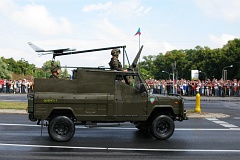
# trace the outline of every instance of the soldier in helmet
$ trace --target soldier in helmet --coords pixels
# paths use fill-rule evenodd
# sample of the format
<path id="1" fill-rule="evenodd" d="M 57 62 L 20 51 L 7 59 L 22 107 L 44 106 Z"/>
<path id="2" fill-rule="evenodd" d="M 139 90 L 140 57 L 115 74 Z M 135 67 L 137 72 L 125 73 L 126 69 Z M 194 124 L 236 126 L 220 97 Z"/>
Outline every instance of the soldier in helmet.
<path id="1" fill-rule="evenodd" d="M 118 49 L 113 49 L 111 52 L 112 57 L 110 62 L 109 63 L 110 69 L 112 70 L 123 71 L 127 71 L 123 69 L 122 66 L 121 62 L 118 60 L 118 57 L 120 53 L 120 50 Z"/>
<path id="2" fill-rule="evenodd" d="M 58 79 L 58 75 L 59 75 L 61 70 L 60 66 L 56 65 L 55 67 L 54 64 L 51 68 L 52 75 L 48 78 L 51 78 Z"/>

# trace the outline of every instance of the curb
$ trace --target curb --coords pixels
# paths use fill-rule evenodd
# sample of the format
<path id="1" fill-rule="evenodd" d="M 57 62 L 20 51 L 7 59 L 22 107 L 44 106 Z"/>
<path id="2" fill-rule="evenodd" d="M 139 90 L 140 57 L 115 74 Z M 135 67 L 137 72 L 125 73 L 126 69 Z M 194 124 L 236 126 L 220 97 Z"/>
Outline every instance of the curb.
<path id="1" fill-rule="evenodd" d="M 240 102 L 240 100 L 208 100 L 204 99 L 206 100 L 200 100 L 203 101 L 214 101 L 227 102 Z M 195 101 L 197 100 L 189 99 L 183 99 L 186 101 Z"/>
<path id="2" fill-rule="evenodd" d="M 187 116 L 189 119 L 194 118 L 227 118 L 231 116 L 226 114 L 220 113 L 207 113 L 203 112 L 201 113 L 187 113 Z"/>
<path id="3" fill-rule="evenodd" d="M 200 101 L 217 101 L 232 102 L 240 102 L 240 97 L 224 97 L 220 98 L 208 97 L 200 97 Z M 196 101 L 196 98 L 194 97 L 184 97 L 182 98 L 186 101 Z"/>

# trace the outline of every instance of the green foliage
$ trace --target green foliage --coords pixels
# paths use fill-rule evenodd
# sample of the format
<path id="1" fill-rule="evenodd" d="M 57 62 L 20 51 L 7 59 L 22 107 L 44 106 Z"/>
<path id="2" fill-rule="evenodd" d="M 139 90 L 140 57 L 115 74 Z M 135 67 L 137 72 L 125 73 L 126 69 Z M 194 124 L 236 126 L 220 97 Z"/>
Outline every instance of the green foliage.
<path id="1" fill-rule="evenodd" d="M 11 79 L 12 78 L 11 73 L 8 69 L 8 65 L 1 59 L 3 58 L 0 58 L 0 78 L 3 79 Z"/>
<path id="2" fill-rule="evenodd" d="M 154 61 L 156 58 L 156 56 L 148 55 L 150 56 L 145 56 L 143 57 L 144 61 L 142 62 L 140 62 L 141 72 L 142 74 L 148 77 L 154 77 L 155 69 L 156 71 L 156 66 L 154 65 Z"/>
<path id="3" fill-rule="evenodd" d="M 51 74 L 51 65 L 52 61 L 51 60 L 47 61 L 43 64 L 42 68 L 38 68 L 33 64 L 29 64 L 28 61 L 26 61 L 23 59 L 16 61 L 12 58 L 7 59 L 3 57 L 1 57 L 0 60 L 0 78 L 3 79 L 12 79 L 12 73 L 19 75 L 21 75 L 21 77 L 30 76 L 34 78 L 48 78 Z M 62 72 L 64 77 L 68 77 L 68 73 L 66 69 Z M 54 65 L 60 65 L 60 62 L 55 60 Z"/>
<path id="4" fill-rule="evenodd" d="M 28 75 L 32 75 L 33 70 L 35 69 L 35 65 L 33 64 L 29 64 L 28 61 L 23 60 L 25 59 L 22 59 L 18 61 L 15 61 L 13 58 L 5 59 L 3 56 L 2 59 L 8 66 L 8 69 L 9 71 L 17 74 Z"/>
<path id="5" fill-rule="evenodd" d="M 141 71 L 143 75 L 149 75 L 156 79 L 168 79 L 168 74 L 161 72 L 164 71 L 171 73 L 173 72 L 173 63 L 176 62 L 176 69 L 174 70 L 175 76 L 177 73 L 179 79 L 183 78 L 186 79 L 191 79 L 191 70 L 198 70 L 202 71 L 200 75 L 200 79 L 210 78 L 210 79 L 214 78 L 221 79 L 222 75 L 222 69 L 227 66 L 233 65 L 233 68 L 227 68 L 228 72 L 228 79 L 240 79 L 240 39 L 235 39 L 230 41 L 225 45 L 221 48 L 215 49 L 210 49 L 209 47 L 205 47 L 197 46 L 193 49 L 179 50 L 175 50 L 169 51 L 164 54 L 160 53 L 156 56 L 149 55 L 143 57 L 144 61 L 141 64 Z"/>
<path id="6" fill-rule="evenodd" d="M 141 68 L 140 71 L 141 74 L 144 79 L 148 79 L 152 77 L 153 76 L 149 75 L 147 70 L 143 68 Z"/>
<path id="7" fill-rule="evenodd" d="M 61 74 L 63 78 L 69 78 L 69 76 L 68 72 L 66 68 L 62 69 L 61 68 L 61 73 L 63 74 Z"/>
<path id="8" fill-rule="evenodd" d="M 233 68 L 227 68 L 227 73 L 228 79 L 240 79 L 240 39 L 233 39 L 235 40 L 228 41 L 228 43 L 221 48 L 215 49 L 210 49 L 209 47 L 205 47 L 197 46 L 193 49 L 179 50 L 174 50 L 166 52 L 165 54 L 161 53 L 155 56 L 153 55 L 144 56 L 143 58 L 144 60 L 137 65 L 141 67 L 141 73 L 144 78 L 167 79 L 169 75 L 161 71 L 164 71 L 178 75 L 178 79 L 184 78 L 185 79 L 191 79 L 191 70 L 198 70 L 202 71 L 200 74 L 200 79 L 210 78 L 210 79 L 214 78 L 221 79 L 222 75 L 222 69 L 227 66 L 233 65 Z M 12 58 L 6 59 L 3 57 L 0 58 L 0 79 L 11 79 L 12 73 L 24 76 L 28 75 L 34 78 L 48 78 L 51 74 L 51 69 L 50 71 L 52 61 L 50 60 L 45 62 L 41 68 L 37 68 L 34 64 L 30 64 L 23 59 L 16 61 Z M 65 79 L 68 75 L 67 69 L 62 69 L 61 74 Z M 53 65 L 60 65 L 60 61 L 56 61 Z M 173 63 L 176 62 L 176 67 L 173 72 Z"/>

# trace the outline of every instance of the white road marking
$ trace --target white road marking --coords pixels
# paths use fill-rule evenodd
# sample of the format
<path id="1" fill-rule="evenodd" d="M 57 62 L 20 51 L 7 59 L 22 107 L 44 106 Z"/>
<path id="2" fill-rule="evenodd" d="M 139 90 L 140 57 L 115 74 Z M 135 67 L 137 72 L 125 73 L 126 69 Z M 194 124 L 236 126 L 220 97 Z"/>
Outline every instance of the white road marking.
<path id="1" fill-rule="evenodd" d="M 240 128 L 236 128 L 222 129 L 213 129 L 209 128 L 211 129 L 205 128 L 178 128 L 174 130 L 185 131 L 231 131 L 229 130 L 234 131 L 239 131 L 240 129 Z"/>
<path id="2" fill-rule="evenodd" d="M 218 124 L 226 124 L 228 122 L 218 120 L 216 121 L 211 121 Z"/>
<path id="3" fill-rule="evenodd" d="M 217 121 L 219 119 L 213 118 L 206 118 L 207 120 L 212 121 Z"/>
<path id="4" fill-rule="evenodd" d="M 117 148 L 99 147 L 87 147 L 69 146 L 54 146 L 40 145 L 36 145 L 18 144 L 14 144 L 0 143 L 0 146 L 4 146 L 19 147 L 23 147 L 40 148 L 53 148 L 70 149 L 74 149 L 91 150 L 99 150 L 116 151 L 143 151 L 160 152 L 225 152 L 240 153 L 240 150 L 221 150 L 213 149 L 209 150 L 205 149 L 165 149 L 143 148 Z"/>
<path id="5" fill-rule="evenodd" d="M 236 128 L 231 126 L 231 128 L 223 129 L 215 128 L 217 129 L 211 128 L 175 128 L 175 130 L 182 131 L 239 131 L 240 129 L 240 128 Z M 137 128 L 131 127 L 133 128 L 127 127 L 89 127 L 91 128 L 84 126 L 76 126 L 77 129 L 98 129 L 119 130 L 138 130 Z M 0 123 L 0 126 L 14 126 L 31 127 L 42 127 L 39 125 L 22 124 L 12 124 L 4 123 Z"/>
<path id="6" fill-rule="evenodd" d="M 228 128 L 238 128 L 238 126 L 227 123 L 228 124 L 219 124 L 221 125 Z"/>
<path id="7" fill-rule="evenodd" d="M 12 124 L 4 123 L 0 123 L 0 126 L 18 126 L 31 127 L 41 127 L 39 125 L 35 125 L 23 124 Z"/>
<path id="8" fill-rule="evenodd" d="M 231 130 L 240 130 L 240 128 L 228 128 Z"/>
<path id="9" fill-rule="evenodd" d="M 239 129 L 239 127 L 237 126 L 224 121 L 221 121 L 215 118 L 205 118 L 208 120 L 213 122 L 222 126 L 231 129 L 229 130 L 233 130 L 235 127 L 238 131 Z"/>

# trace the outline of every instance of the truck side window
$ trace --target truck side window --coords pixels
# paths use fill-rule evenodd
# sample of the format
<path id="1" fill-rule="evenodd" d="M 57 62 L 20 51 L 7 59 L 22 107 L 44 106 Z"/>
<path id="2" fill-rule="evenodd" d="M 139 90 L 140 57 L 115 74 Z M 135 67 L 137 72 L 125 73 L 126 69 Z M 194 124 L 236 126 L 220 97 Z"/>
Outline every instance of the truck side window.
<path id="1" fill-rule="evenodd" d="M 125 83 L 130 86 L 131 86 L 135 89 L 139 91 L 140 89 L 140 85 L 141 83 L 139 77 L 135 75 L 130 75 L 132 76 L 124 76 Z"/>
<path id="2" fill-rule="evenodd" d="M 122 75 L 116 75 L 116 76 L 115 80 L 122 81 L 123 79 Z"/>

